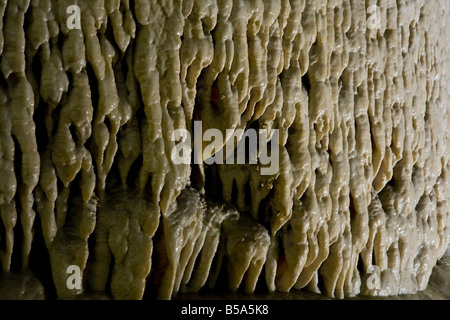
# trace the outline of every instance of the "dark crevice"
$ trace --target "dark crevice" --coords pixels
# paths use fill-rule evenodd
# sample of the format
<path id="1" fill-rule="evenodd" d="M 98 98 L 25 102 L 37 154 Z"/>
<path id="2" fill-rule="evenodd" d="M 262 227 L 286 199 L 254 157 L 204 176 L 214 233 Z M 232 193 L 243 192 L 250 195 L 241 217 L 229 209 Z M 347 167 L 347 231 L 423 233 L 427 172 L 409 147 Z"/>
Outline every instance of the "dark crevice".
<path id="1" fill-rule="evenodd" d="M 349 197 L 349 205 L 350 217 L 351 215 L 350 221 L 355 221 L 355 217 L 357 213 L 356 210 L 352 194 L 350 192 Z"/>
<path id="2" fill-rule="evenodd" d="M 37 82 L 39 82 L 41 78 L 42 70 L 43 67 L 41 59 L 41 55 L 42 49 L 40 51 L 36 52 L 33 56 L 32 60 L 31 65 L 32 72 Z M 28 68 L 28 63 L 27 66 Z"/>
<path id="3" fill-rule="evenodd" d="M 51 117 L 53 121 L 53 126 L 51 134 L 52 137 L 55 137 L 58 127 L 59 120 L 60 116 L 60 113 L 62 108 L 62 104 L 58 104 L 51 112 Z"/>
<path id="4" fill-rule="evenodd" d="M 34 226 L 34 233 L 33 242 L 30 254 L 29 267 L 32 272 L 42 284 L 45 290 L 45 295 L 47 299 L 55 299 L 57 296 L 55 287 L 53 281 L 51 270 L 50 260 L 49 253 L 46 247 L 42 231 L 42 226 L 41 221 L 39 215 L 36 215 Z"/>
<path id="5" fill-rule="evenodd" d="M 2 88 L 3 89 L 8 87 L 8 85 L 7 81 L 4 76 L 2 72 L 0 72 L 0 88 Z"/>
<path id="6" fill-rule="evenodd" d="M 150 274 L 146 278 L 147 284 L 144 291 L 143 300 L 151 300 L 157 298 L 158 290 L 160 286 L 163 279 L 164 273 L 166 269 L 169 262 L 167 257 L 165 243 L 164 228 L 158 228 L 153 238 L 153 248 L 151 268 Z M 163 225 L 163 218 L 161 214 L 160 218 L 159 225 Z"/>
<path id="7" fill-rule="evenodd" d="M 107 175 L 106 180 L 105 189 L 108 194 L 108 192 L 112 192 L 117 189 L 117 187 L 121 185 L 120 177 L 120 173 L 119 169 L 118 164 L 119 159 L 117 155 L 114 158 L 112 166 Z"/>
<path id="8" fill-rule="evenodd" d="M 67 72 L 66 73 L 68 81 L 68 85 L 67 98 L 68 98 L 73 89 L 74 85 L 74 78 L 73 74 L 71 70 L 70 70 Z M 65 104 L 65 102 L 62 98 L 61 103 L 61 104 Z"/>
<path id="9" fill-rule="evenodd" d="M 35 124 L 36 128 L 35 129 L 36 141 L 38 148 L 39 155 L 40 154 L 42 154 L 47 148 L 49 141 L 49 140 L 45 126 L 45 122 L 46 108 L 47 108 L 46 103 L 43 102 L 43 100 L 40 100 L 36 109 L 33 115 L 33 120 Z"/>
<path id="10" fill-rule="evenodd" d="M 117 44 L 114 34 L 113 25 L 110 20 L 111 20 L 108 16 L 108 21 L 106 25 L 106 32 L 105 30 L 104 36 L 111 46 L 113 47 L 116 54 L 119 53 L 120 55 L 124 55 Z"/>
<path id="11" fill-rule="evenodd" d="M 190 176 L 191 186 L 198 191 L 202 190 L 204 186 L 204 183 L 202 175 L 200 169 L 199 165 L 195 164 L 192 161 L 191 168 L 191 174 Z M 206 171 L 206 168 L 203 169 Z"/>
<path id="12" fill-rule="evenodd" d="M 134 161 L 129 170 L 127 178 L 127 184 L 130 188 L 135 189 L 137 189 L 138 185 L 139 173 L 141 168 L 143 164 L 143 157 L 141 153 L 135 161 Z"/>
<path id="13" fill-rule="evenodd" d="M 357 269 L 361 275 L 365 274 L 364 265 L 363 261 L 361 257 L 362 256 L 359 256 L 357 264 Z"/>
<path id="14" fill-rule="evenodd" d="M 107 128 L 109 133 L 113 132 L 112 131 L 112 128 L 110 120 L 108 116 L 106 116 L 104 120 L 104 124 L 105 124 Z"/>
<path id="15" fill-rule="evenodd" d="M 56 43 L 58 48 L 61 50 L 62 50 L 65 38 L 65 36 L 63 32 L 58 32 L 57 43 Z"/>
<path id="16" fill-rule="evenodd" d="M 231 202 L 233 204 L 236 206 L 237 204 L 238 190 L 236 181 L 233 179 L 232 187 Z"/>
<path id="17" fill-rule="evenodd" d="M 321 293 L 325 293 L 326 292 L 324 283 L 323 278 L 324 277 L 318 276 L 317 282 L 317 286 Z"/>
<path id="18" fill-rule="evenodd" d="M 308 96 L 311 88 L 311 85 L 308 73 L 307 71 L 302 77 L 302 83 L 304 87 L 308 94 Z"/>
<path id="19" fill-rule="evenodd" d="M 251 208 L 252 200 L 252 194 L 250 182 L 250 179 L 249 179 L 244 186 L 245 202 L 247 208 L 249 209 Z"/>
<path id="20" fill-rule="evenodd" d="M 221 201 L 222 199 L 223 189 L 222 182 L 219 175 L 218 170 L 218 166 L 219 165 L 215 164 L 205 166 L 205 196 L 209 199 L 216 201 Z"/>
<path id="21" fill-rule="evenodd" d="M 106 295 L 110 297 L 113 297 L 111 289 L 111 285 L 113 272 L 115 263 L 115 261 L 114 257 L 111 253 L 111 258 L 110 265 L 108 269 L 108 275 L 106 283 L 105 292 Z"/>
<path id="22" fill-rule="evenodd" d="M 77 130 L 74 124 L 70 124 L 72 125 L 69 125 L 69 130 L 71 134 L 73 141 L 76 143 L 78 139 L 77 138 Z"/>
<path id="23" fill-rule="evenodd" d="M 272 215 L 272 209 L 271 211 L 270 201 L 274 196 L 274 189 L 272 188 L 269 193 L 265 198 L 260 201 L 258 209 L 258 217 L 257 221 L 263 226 L 270 232 L 271 228 L 270 226 L 271 226 L 270 220 Z"/>
<path id="24" fill-rule="evenodd" d="M 229 289 L 229 273 L 230 275 L 229 266 L 229 262 L 226 256 L 222 257 L 222 262 L 220 266 L 218 265 L 218 261 L 220 257 L 216 257 L 218 258 L 216 262 L 216 264 L 213 264 L 216 268 L 219 267 L 218 274 L 216 281 L 214 284 L 214 291 L 217 292 L 227 292 Z M 217 256 L 218 254 L 214 255 Z"/>

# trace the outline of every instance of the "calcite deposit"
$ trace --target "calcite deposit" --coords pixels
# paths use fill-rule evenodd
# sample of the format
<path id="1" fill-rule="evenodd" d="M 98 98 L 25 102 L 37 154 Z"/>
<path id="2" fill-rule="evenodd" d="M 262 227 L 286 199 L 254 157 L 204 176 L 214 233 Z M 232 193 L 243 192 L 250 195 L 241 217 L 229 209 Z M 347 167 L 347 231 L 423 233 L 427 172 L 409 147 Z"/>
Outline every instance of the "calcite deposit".
<path id="1" fill-rule="evenodd" d="M 13 289 L 0 291 L 10 299 L 104 297 L 117 299 L 170 298 L 182 292 L 198 292 L 203 288 L 219 288 L 251 294 L 256 289 L 287 292 L 303 288 L 337 298 L 409 294 L 426 289 L 433 268 L 450 244 L 450 96 L 450 2 L 446 0 L 11 0 L 0 0 L 0 287 Z M 201 121 L 203 130 L 218 129 L 228 140 L 227 130 L 278 129 L 277 151 L 279 164 L 277 173 L 263 176 L 260 169 L 266 165 L 258 158 L 256 164 L 175 163 L 170 154 L 178 142 L 171 138 L 175 129 L 186 129 L 192 134 L 194 121 Z M 69 265 L 81 269 L 82 285 L 78 289 L 67 285 Z"/>

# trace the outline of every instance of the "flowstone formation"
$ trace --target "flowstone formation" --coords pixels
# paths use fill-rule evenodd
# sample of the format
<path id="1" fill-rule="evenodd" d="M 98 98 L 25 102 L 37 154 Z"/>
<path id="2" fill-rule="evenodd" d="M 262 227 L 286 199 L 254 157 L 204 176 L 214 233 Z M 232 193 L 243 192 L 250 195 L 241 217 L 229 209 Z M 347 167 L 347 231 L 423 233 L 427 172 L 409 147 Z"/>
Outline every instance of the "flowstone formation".
<path id="1" fill-rule="evenodd" d="M 399 295 L 426 289 L 434 264 L 445 254 L 450 242 L 450 118 L 449 105 L 450 5 L 448 0 L 134 0 L 0 0 L 0 275 L 0 284 L 15 290 L 0 290 L 13 298 L 67 298 L 104 296 L 116 299 L 171 298 L 178 293 L 221 287 L 251 293 L 258 287 L 270 292 L 304 288 L 340 299 L 357 295 Z M 219 129 L 226 139 L 234 139 L 225 130 L 278 129 L 278 172 L 270 175 L 261 174 L 262 163 L 258 157 L 256 164 L 177 164 L 170 155 L 178 142 L 172 139 L 173 131 L 186 128 L 192 135 L 194 121 L 202 121 L 202 130 Z M 82 277 L 81 286 L 68 285 L 68 266 L 78 266 Z"/>

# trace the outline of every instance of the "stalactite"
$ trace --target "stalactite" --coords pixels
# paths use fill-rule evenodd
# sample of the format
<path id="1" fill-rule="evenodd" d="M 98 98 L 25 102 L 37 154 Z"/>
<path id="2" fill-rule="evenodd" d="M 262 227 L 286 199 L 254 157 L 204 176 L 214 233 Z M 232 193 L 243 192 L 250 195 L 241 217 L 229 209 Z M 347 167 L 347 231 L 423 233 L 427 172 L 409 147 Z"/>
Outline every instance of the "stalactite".
<path id="1" fill-rule="evenodd" d="M 288 291 L 304 288 L 340 299 L 357 295 L 398 295 L 426 289 L 433 267 L 446 251 L 450 242 L 449 135 L 448 54 L 450 8 L 446 0 L 361 1 L 357 0 L 224 0 L 158 1 L 136 0 L 87 1 L 53 0 L 0 0 L 0 239 L 1 285 L 23 287 L 23 296 L 39 298 L 44 296 L 39 273 L 32 275 L 37 264 L 50 265 L 56 297 L 70 298 L 97 293 L 116 299 L 142 299 L 146 294 L 162 299 L 219 285 L 225 279 L 230 290 L 252 293 L 259 282 L 269 291 Z M 177 129 L 188 130 L 192 144 L 210 128 L 222 133 L 223 141 L 214 141 L 214 155 L 224 163 L 177 163 L 170 154 L 178 142 L 171 136 Z M 241 131 L 250 129 L 271 131 L 266 142 L 257 145 L 254 163 L 227 163 L 223 153 L 230 142 L 243 141 Z M 79 266 L 82 278 L 81 288 L 67 287 L 67 267 Z M 264 174 L 263 150 L 269 150 L 278 160 L 276 173 Z M 68 6 L 80 7 L 80 29 L 68 27 Z M 380 270 L 380 287 L 368 286 L 369 271 L 375 267 Z M 47 256 L 36 262 L 31 254 L 41 241 Z M 192 157 L 200 155 L 210 143 L 202 140 L 192 151 Z M 367 9 L 376 6 L 376 27 Z M 202 131 L 194 133 L 194 121 L 202 121 Z"/>

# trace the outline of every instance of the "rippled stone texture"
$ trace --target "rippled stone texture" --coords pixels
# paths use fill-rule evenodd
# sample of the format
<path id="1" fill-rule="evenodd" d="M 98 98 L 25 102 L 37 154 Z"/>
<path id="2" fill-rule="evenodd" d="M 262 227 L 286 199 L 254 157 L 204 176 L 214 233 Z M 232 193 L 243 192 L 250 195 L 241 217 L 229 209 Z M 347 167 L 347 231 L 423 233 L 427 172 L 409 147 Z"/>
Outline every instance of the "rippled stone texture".
<path id="1" fill-rule="evenodd" d="M 449 148 L 450 144 L 449 82 L 450 6 L 447 0 L 254 0 L 110 0 L 0 0 L 0 218 L 1 284 L 30 270 L 37 276 L 13 282 L 22 287 L 41 279 L 48 297 L 70 298 L 83 296 L 140 299 L 145 294 L 167 300 L 180 291 L 195 292 L 204 287 L 219 287 L 223 281 L 232 290 L 253 291 L 258 283 L 269 291 L 305 288 L 332 297 L 409 294 L 426 288 L 434 265 L 443 256 L 450 242 Z M 201 120 L 204 129 L 279 129 L 279 172 L 264 177 L 258 169 L 262 164 L 175 165 L 169 154 L 177 142 L 170 140 L 174 129 L 192 130 L 193 120 Z M 78 265 L 84 275 L 81 290 L 66 287 L 68 265 Z M 68 29 L 68 6 L 80 6 L 81 29 Z M 368 286 L 369 271 L 375 266 L 380 270 L 379 287 Z M 371 12 L 376 12 L 380 24 L 373 28 Z M 37 291 L 22 297 L 42 297 L 41 285 Z"/>

